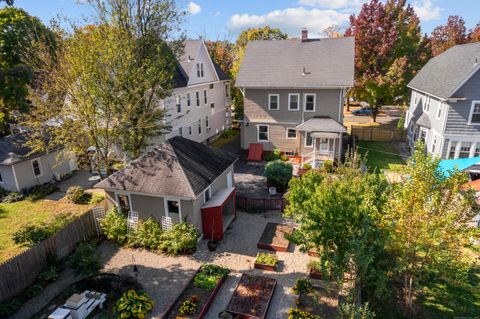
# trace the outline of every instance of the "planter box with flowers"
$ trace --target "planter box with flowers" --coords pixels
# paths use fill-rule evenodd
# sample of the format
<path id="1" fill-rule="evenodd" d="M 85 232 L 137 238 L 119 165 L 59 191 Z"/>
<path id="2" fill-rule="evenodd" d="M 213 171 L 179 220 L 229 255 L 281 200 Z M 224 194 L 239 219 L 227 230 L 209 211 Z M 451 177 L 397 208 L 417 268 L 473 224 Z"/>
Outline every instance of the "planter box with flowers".
<path id="1" fill-rule="evenodd" d="M 271 271 L 276 271 L 277 266 L 278 262 L 278 258 L 275 254 L 265 253 L 258 253 L 254 264 L 254 268 L 259 269 Z"/>

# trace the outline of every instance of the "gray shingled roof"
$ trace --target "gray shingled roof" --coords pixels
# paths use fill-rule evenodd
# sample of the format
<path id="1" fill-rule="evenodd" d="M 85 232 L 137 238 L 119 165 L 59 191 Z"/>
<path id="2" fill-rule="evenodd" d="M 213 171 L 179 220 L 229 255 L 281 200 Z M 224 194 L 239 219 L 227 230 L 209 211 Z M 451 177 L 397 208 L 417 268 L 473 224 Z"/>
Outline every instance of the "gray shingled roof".
<path id="1" fill-rule="evenodd" d="M 425 65 L 408 85 L 411 88 L 445 99 L 455 97 L 455 91 L 459 86 L 474 70 L 480 62 L 480 42 L 470 44 L 458 45 L 453 47 L 441 54 L 433 58 Z"/>
<path id="2" fill-rule="evenodd" d="M 417 125 L 427 128 L 431 129 L 431 122 L 427 113 L 422 113 L 412 119 L 412 123 L 413 122 Z"/>
<path id="3" fill-rule="evenodd" d="M 176 197 L 195 198 L 203 191 L 230 166 L 237 160 L 237 155 L 199 143 L 177 136 L 157 146 L 131 163 L 124 169 L 113 174 L 95 185 L 96 188 L 119 190 Z"/>
<path id="4" fill-rule="evenodd" d="M 311 40 L 303 43 L 300 39 L 252 41 L 248 43 L 245 54 L 236 82 L 236 87 L 265 87 L 284 88 L 299 87 L 306 88 L 329 87 L 351 87 L 354 83 L 354 37 L 330 38 Z M 302 75 L 304 68 L 306 75 Z"/>
<path id="5" fill-rule="evenodd" d="M 312 132 L 346 132 L 347 130 L 343 125 L 329 117 L 322 117 L 318 116 L 320 117 L 315 117 L 307 120 L 296 127 L 297 130 Z"/>
<path id="6" fill-rule="evenodd" d="M 11 165 L 25 160 L 31 156 L 26 156 L 31 152 L 31 148 L 24 146 L 25 138 L 22 134 L 14 134 L 0 139 L 0 165 Z"/>

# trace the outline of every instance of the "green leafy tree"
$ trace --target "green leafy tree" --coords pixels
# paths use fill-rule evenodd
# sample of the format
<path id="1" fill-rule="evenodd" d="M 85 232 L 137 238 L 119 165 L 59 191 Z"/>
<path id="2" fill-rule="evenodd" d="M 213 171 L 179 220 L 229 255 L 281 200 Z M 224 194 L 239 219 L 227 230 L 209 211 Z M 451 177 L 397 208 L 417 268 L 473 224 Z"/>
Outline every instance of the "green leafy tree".
<path id="1" fill-rule="evenodd" d="M 469 239 L 472 228 L 467 226 L 476 213 L 472 209 L 474 202 L 474 196 L 472 192 L 462 190 L 461 185 L 467 181 L 466 173 L 456 171 L 446 177 L 439 169 L 439 160 L 424 152 L 425 147 L 424 143 L 417 143 L 413 156 L 405 167 L 402 181 L 396 185 L 386 207 L 386 216 L 391 222 L 392 231 L 391 251 L 396 257 L 396 271 L 402 277 L 405 304 L 408 309 L 412 310 L 416 289 L 420 280 L 425 279 L 427 269 L 441 274 L 446 265 L 462 262 L 463 246 Z"/>
<path id="2" fill-rule="evenodd" d="M 364 173 L 361 169 L 363 159 L 357 158 L 355 154 L 348 157 L 347 162 L 336 169 L 336 174 L 325 174 L 318 171 L 312 170 L 303 175 L 300 179 L 292 179 L 289 185 L 289 192 L 285 195 L 289 203 L 285 211 L 285 216 L 293 219 L 301 225 L 296 231 L 293 239 L 305 250 L 314 248 L 319 252 L 320 258 L 319 264 L 325 274 L 342 281 L 344 272 L 350 272 L 355 280 L 355 285 L 358 303 L 362 298 L 362 292 L 368 300 L 378 300 L 385 296 L 385 274 L 380 268 L 384 254 L 384 243 L 387 236 L 382 227 L 382 216 L 381 211 L 385 201 L 384 191 L 385 185 L 376 174 Z"/>

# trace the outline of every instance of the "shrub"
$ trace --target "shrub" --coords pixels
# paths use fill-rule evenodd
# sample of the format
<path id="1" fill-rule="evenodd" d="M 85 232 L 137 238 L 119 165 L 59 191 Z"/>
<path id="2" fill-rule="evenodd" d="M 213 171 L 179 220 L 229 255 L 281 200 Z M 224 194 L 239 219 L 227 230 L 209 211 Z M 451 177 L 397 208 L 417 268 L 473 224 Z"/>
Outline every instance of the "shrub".
<path id="1" fill-rule="evenodd" d="M 229 269 L 217 265 L 211 264 L 206 264 L 201 267 L 199 272 L 196 275 L 194 279 L 194 286 L 210 291 L 214 289 L 221 278 L 227 275 L 230 271 Z"/>
<path id="2" fill-rule="evenodd" d="M 43 291 L 44 288 L 43 285 L 39 284 L 35 284 L 29 287 L 25 290 L 25 295 L 29 298 L 31 298 L 39 294 Z"/>
<path id="3" fill-rule="evenodd" d="M 9 192 L 3 188 L 1 186 L 0 188 L 0 202 L 2 202 L 3 198 L 7 196 Z"/>
<path id="4" fill-rule="evenodd" d="M 274 149 L 274 151 L 265 155 L 264 159 L 269 162 L 271 161 L 280 160 L 282 155 L 279 149 Z"/>
<path id="5" fill-rule="evenodd" d="M 369 308 L 368 302 L 363 305 L 357 305 L 354 303 L 344 302 L 339 304 L 338 310 L 337 319 L 372 319 L 376 317 L 376 314 Z"/>
<path id="6" fill-rule="evenodd" d="M 132 289 L 127 291 L 123 293 L 121 298 L 117 300 L 113 309 L 114 313 L 120 318 L 145 318 L 149 312 L 153 309 L 154 305 L 154 301 L 144 292 L 138 292 Z"/>
<path id="7" fill-rule="evenodd" d="M 105 195 L 97 192 L 95 192 L 91 194 L 90 204 L 97 204 L 105 200 Z"/>
<path id="8" fill-rule="evenodd" d="M 21 307 L 22 303 L 19 299 L 15 298 L 8 302 L 0 303 L 0 318 L 5 318 L 10 316 L 16 313 L 19 309 Z"/>
<path id="9" fill-rule="evenodd" d="M 320 317 L 318 316 L 316 316 L 308 312 L 302 311 L 300 309 L 292 308 L 288 311 L 288 319 L 320 319 Z"/>
<path id="10" fill-rule="evenodd" d="M 197 247 L 198 231 L 194 225 L 183 222 L 174 225 L 172 229 L 163 233 L 159 249 L 164 252 L 170 255 L 176 255 L 186 253 L 190 253 L 195 251 Z"/>
<path id="11" fill-rule="evenodd" d="M 57 215 L 53 220 L 47 222 L 43 222 L 37 225 L 31 224 L 26 225 L 22 227 L 16 232 L 12 236 L 13 241 L 18 245 L 30 247 L 47 239 L 56 233 L 60 229 L 65 225 L 72 219 L 72 215 L 66 214 Z"/>
<path id="12" fill-rule="evenodd" d="M 268 253 L 258 253 L 256 257 L 255 263 L 265 265 L 272 266 L 276 266 L 278 262 L 278 258 L 276 255 Z"/>
<path id="13" fill-rule="evenodd" d="M 293 171 L 293 167 L 290 163 L 286 163 L 280 160 L 276 160 L 266 164 L 265 169 L 263 175 L 268 179 L 282 185 L 286 185 L 291 178 Z"/>
<path id="14" fill-rule="evenodd" d="M 235 136 L 239 134 L 239 130 L 226 130 L 222 133 L 222 137 L 227 138 L 229 138 Z"/>
<path id="15" fill-rule="evenodd" d="M 22 193 L 16 192 L 10 192 L 4 197 L 2 201 L 5 203 L 12 203 L 20 201 L 24 199 L 24 195 Z"/>
<path id="16" fill-rule="evenodd" d="M 101 226 L 103 233 L 107 239 L 112 241 L 120 245 L 126 244 L 127 238 L 127 218 L 118 212 L 117 206 L 108 211 L 105 217 L 101 222 Z"/>
<path id="17" fill-rule="evenodd" d="M 309 279 L 305 278 L 298 278 L 300 279 L 296 279 L 295 283 L 292 289 L 292 292 L 297 295 L 310 293 L 313 289 L 313 287 L 312 283 Z"/>
<path id="18" fill-rule="evenodd" d="M 323 165 L 322 170 L 327 173 L 332 173 L 334 170 L 333 161 L 329 160 L 327 160 L 323 162 Z"/>
<path id="19" fill-rule="evenodd" d="M 312 165 L 309 163 L 305 163 L 307 164 L 303 164 L 303 169 L 309 170 L 312 169 Z"/>
<path id="20" fill-rule="evenodd" d="M 74 253 L 70 257 L 67 264 L 73 271 L 75 275 L 80 276 L 87 276 L 97 274 L 101 268 L 100 258 L 94 254 L 96 246 L 92 243 L 86 242 L 82 242 L 78 244 L 78 245 Z"/>
<path id="21" fill-rule="evenodd" d="M 317 272 L 322 272 L 323 270 L 321 263 L 319 261 L 311 260 L 312 261 L 308 262 L 307 267 L 309 270 L 313 270 Z"/>
<path id="22" fill-rule="evenodd" d="M 58 189 L 58 188 L 55 184 L 51 183 L 45 183 L 47 184 L 37 185 L 32 187 L 24 191 L 25 196 L 26 194 L 26 199 L 33 201 L 39 200 L 45 197 L 50 194 L 55 193 Z"/>
<path id="23" fill-rule="evenodd" d="M 75 204 L 89 204 L 91 199 L 93 194 L 85 192 L 83 188 L 79 186 L 70 186 L 67 191 L 65 198 L 67 202 Z"/>
<path id="24" fill-rule="evenodd" d="M 126 163 L 115 163 L 112 165 L 112 169 L 116 171 L 119 171 L 123 169 L 129 165 Z"/>
<path id="25" fill-rule="evenodd" d="M 41 282 L 47 283 L 55 281 L 59 276 L 59 272 L 57 268 L 58 267 L 52 266 L 48 268 L 40 273 L 38 277 L 38 280 Z"/>
<path id="26" fill-rule="evenodd" d="M 197 307 L 197 303 L 193 300 L 191 299 L 187 299 L 183 301 L 179 309 L 179 311 L 181 315 L 192 315 L 196 313 Z"/>
<path id="27" fill-rule="evenodd" d="M 137 230 L 133 236 L 129 237 L 129 244 L 134 247 L 139 247 L 146 248 L 152 250 L 157 250 L 160 246 L 162 238 L 163 231 L 160 225 L 153 218 L 149 218 L 147 221 L 139 223 Z"/>

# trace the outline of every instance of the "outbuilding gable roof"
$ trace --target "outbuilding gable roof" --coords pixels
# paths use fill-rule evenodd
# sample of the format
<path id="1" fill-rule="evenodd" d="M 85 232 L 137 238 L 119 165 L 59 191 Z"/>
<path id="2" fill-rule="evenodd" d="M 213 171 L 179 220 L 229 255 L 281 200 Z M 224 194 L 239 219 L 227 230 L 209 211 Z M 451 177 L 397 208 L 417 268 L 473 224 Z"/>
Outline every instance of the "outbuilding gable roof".
<path id="1" fill-rule="evenodd" d="M 34 156 L 29 156 L 30 151 L 31 153 L 31 148 L 24 145 L 25 141 L 25 138 L 23 134 L 18 133 L 13 135 L 7 136 L 3 138 L 0 138 L 0 165 L 12 165 L 19 162 L 23 161 L 28 158 Z M 40 153 L 35 156 L 41 155 Z"/>
<path id="2" fill-rule="evenodd" d="M 431 59 L 417 74 L 408 85 L 411 88 L 443 99 L 454 98 L 456 92 L 464 82 L 480 68 L 480 42 L 454 46 L 441 54 Z"/>
<path id="3" fill-rule="evenodd" d="M 157 146 L 131 163 L 124 169 L 113 174 L 99 183 L 94 187 L 104 189 L 117 190 L 185 198 L 195 198 L 236 161 L 237 155 L 177 136 Z"/>
<path id="4" fill-rule="evenodd" d="M 280 88 L 294 88 L 351 87 L 354 83 L 354 38 L 350 37 L 336 38 L 313 39 L 303 42 L 299 39 L 281 40 L 270 40 L 252 41 L 248 43 L 245 54 L 236 82 L 236 87 L 253 88 L 257 87 Z"/>

